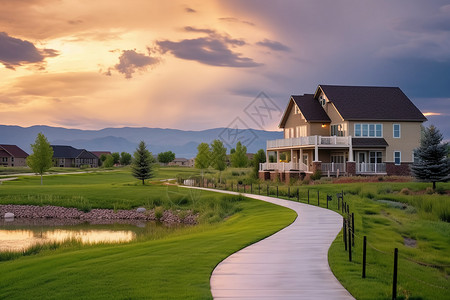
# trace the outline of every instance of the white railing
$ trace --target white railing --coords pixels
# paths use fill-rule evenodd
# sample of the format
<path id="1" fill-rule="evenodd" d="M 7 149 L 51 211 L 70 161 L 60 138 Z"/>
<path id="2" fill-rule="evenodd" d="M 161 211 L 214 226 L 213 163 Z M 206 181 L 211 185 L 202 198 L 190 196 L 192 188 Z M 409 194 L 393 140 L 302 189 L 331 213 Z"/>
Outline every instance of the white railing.
<path id="1" fill-rule="evenodd" d="M 386 164 L 384 163 L 357 163 L 356 166 L 356 173 L 386 173 Z"/>
<path id="2" fill-rule="evenodd" d="M 322 163 L 321 166 L 321 170 L 323 175 L 326 175 L 328 172 L 333 173 L 337 173 L 339 169 L 340 174 L 346 171 L 345 167 L 345 163 Z"/>
<path id="3" fill-rule="evenodd" d="M 288 163 L 282 162 L 278 162 L 280 163 L 260 163 L 260 166 L 259 171 L 268 170 L 287 171 L 292 170 L 307 171 L 309 170 L 307 165 L 303 163 L 287 162 Z"/>
<path id="4" fill-rule="evenodd" d="M 267 143 L 267 149 L 270 149 L 286 147 L 291 147 L 309 145 L 334 145 L 349 146 L 349 141 L 351 141 L 351 137 L 324 136 L 305 136 L 307 137 L 290 138 L 286 139 L 268 140 Z"/>

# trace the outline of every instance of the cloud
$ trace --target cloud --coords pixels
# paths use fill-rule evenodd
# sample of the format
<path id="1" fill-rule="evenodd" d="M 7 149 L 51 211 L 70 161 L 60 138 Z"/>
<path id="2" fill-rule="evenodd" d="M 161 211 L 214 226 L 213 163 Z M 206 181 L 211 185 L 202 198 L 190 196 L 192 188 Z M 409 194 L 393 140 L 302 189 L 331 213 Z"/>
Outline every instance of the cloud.
<path id="1" fill-rule="evenodd" d="M 149 66 L 156 64 L 160 61 L 158 58 L 151 57 L 141 53 L 139 53 L 134 50 L 124 50 L 119 58 L 119 63 L 113 67 L 120 73 L 124 74 L 126 78 L 132 78 L 132 74 L 137 70 L 141 71 L 145 71 Z M 109 75 L 111 74 L 106 74 Z"/>
<path id="2" fill-rule="evenodd" d="M 263 41 L 257 42 L 257 45 L 263 46 L 275 51 L 282 51 L 289 52 L 290 50 L 290 48 L 283 44 L 279 42 L 270 40 L 268 39 L 264 39 Z"/>
<path id="3" fill-rule="evenodd" d="M 231 17 L 222 17 L 218 19 L 221 21 L 222 21 L 234 23 L 243 23 L 251 26 L 255 26 L 255 24 L 251 22 L 243 20 L 237 19 L 239 18 Z"/>
<path id="4" fill-rule="evenodd" d="M 185 7 L 185 11 L 189 13 L 196 13 L 197 11 L 191 8 L 187 7 L 186 9 Z"/>
<path id="5" fill-rule="evenodd" d="M 23 65 L 24 64 L 43 64 L 46 57 L 53 57 L 58 55 L 58 51 L 51 49 L 37 49 L 34 44 L 28 41 L 15 38 L 10 36 L 4 32 L 0 32 L 0 61 L 6 68 L 10 69 L 15 70 L 15 68 Z"/>
<path id="6" fill-rule="evenodd" d="M 155 41 L 161 53 L 169 52 L 178 58 L 189 60 L 193 60 L 203 64 L 215 66 L 236 67 L 240 68 L 261 66 L 262 64 L 256 62 L 252 59 L 247 57 L 243 57 L 241 53 L 234 52 L 229 47 L 245 46 L 245 41 L 238 39 L 233 39 L 226 35 L 219 34 L 215 30 L 198 28 L 188 26 L 183 29 L 188 32 L 202 33 L 207 34 L 207 36 L 194 39 L 186 39 L 176 42 L 168 40 Z"/>

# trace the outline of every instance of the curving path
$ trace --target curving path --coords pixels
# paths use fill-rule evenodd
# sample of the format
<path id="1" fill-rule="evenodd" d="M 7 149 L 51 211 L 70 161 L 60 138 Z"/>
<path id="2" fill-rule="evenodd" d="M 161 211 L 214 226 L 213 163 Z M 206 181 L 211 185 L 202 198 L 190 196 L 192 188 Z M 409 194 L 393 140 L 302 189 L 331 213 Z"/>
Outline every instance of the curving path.
<path id="1" fill-rule="evenodd" d="M 342 227 L 342 217 L 333 211 L 306 204 L 264 196 L 249 194 L 243 194 L 247 197 L 269 202 L 289 208 L 297 212 L 298 217 L 291 225 L 263 240 L 233 254 L 224 260 L 214 269 L 210 280 L 212 296 L 216 299 L 297 299 L 354 299 L 351 295 L 339 282 L 332 273 L 328 264 L 327 253 L 330 246 Z M 212 191 L 236 194 L 236 192 L 213 190 Z"/>

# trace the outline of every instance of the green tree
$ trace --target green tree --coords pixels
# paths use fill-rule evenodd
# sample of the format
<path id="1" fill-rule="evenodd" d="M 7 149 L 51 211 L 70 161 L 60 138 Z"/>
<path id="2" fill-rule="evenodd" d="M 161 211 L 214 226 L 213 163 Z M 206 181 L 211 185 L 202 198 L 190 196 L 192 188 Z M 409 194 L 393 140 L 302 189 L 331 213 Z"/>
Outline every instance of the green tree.
<path id="1" fill-rule="evenodd" d="M 211 144 L 211 164 L 214 169 L 219 171 L 219 182 L 221 182 L 221 172 L 226 169 L 226 153 L 227 149 L 223 145 L 222 141 L 215 139 Z"/>
<path id="2" fill-rule="evenodd" d="M 432 125 L 430 127 L 424 129 L 419 148 L 415 149 L 415 155 L 417 159 L 413 164 L 411 168 L 414 175 L 418 180 L 433 183 L 433 191 L 436 187 L 436 182 L 442 181 L 449 176 L 450 170 L 450 161 L 448 157 L 448 143 L 442 143 L 443 136 L 442 135 L 437 128 Z"/>
<path id="3" fill-rule="evenodd" d="M 246 146 L 243 146 L 240 141 L 236 144 L 235 152 L 231 154 L 231 159 L 230 157 L 232 167 L 236 167 L 240 168 L 249 166 L 248 165 L 248 158 L 246 154 L 247 150 Z"/>
<path id="4" fill-rule="evenodd" d="M 111 154 L 114 160 L 114 163 L 112 164 L 118 164 L 120 161 L 120 154 L 117 152 L 115 152 Z"/>
<path id="5" fill-rule="evenodd" d="M 199 169 L 201 170 L 202 180 L 204 173 L 204 169 L 207 169 L 211 164 L 211 153 L 210 146 L 206 143 L 200 143 L 197 148 L 198 152 L 196 157 L 195 160 L 195 168 Z"/>
<path id="6" fill-rule="evenodd" d="M 114 166 L 114 160 L 113 156 L 108 154 L 108 155 L 105 156 L 105 159 L 103 163 L 102 164 L 103 167 L 106 168 L 110 168 Z"/>
<path id="7" fill-rule="evenodd" d="M 258 178 L 259 172 L 259 167 L 260 163 L 265 163 L 266 161 L 266 154 L 264 150 L 263 149 L 259 149 L 255 155 L 253 157 L 253 165 L 252 174 L 254 178 Z"/>
<path id="8" fill-rule="evenodd" d="M 130 153 L 125 152 L 121 152 L 120 160 L 120 164 L 123 165 L 129 165 L 131 163 L 132 157 Z"/>
<path id="9" fill-rule="evenodd" d="M 132 174 L 136 179 L 142 180 L 142 184 L 144 185 L 146 179 L 150 179 L 154 176 L 153 167 L 154 159 L 151 153 L 147 149 L 146 145 L 142 140 L 134 153 L 134 157 L 131 166 L 132 170 Z"/>
<path id="10" fill-rule="evenodd" d="M 28 156 L 26 161 L 28 166 L 33 170 L 33 172 L 37 173 L 41 175 L 41 186 L 43 183 L 43 173 L 52 167 L 53 149 L 50 145 L 46 137 L 41 133 L 39 133 L 36 139 L 34 144 L 30 144 L 33 152 L 30 156 Z"/>
<path id="11" fill-rule="evenodd" d="M 171 151 L 165 151 L 167 152 L 162 152 L 158 154 L 157 158 L 159 162 L 166 164 L 173 161 L 175 158 L 175 153 L 174 153 Z"/>

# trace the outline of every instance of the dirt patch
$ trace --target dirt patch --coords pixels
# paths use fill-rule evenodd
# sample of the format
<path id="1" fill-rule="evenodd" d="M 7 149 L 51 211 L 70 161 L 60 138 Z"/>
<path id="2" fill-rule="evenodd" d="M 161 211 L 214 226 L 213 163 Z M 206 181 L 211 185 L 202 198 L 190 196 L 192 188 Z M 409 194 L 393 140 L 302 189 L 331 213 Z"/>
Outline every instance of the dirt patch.
<path id="1" fill-rule="evenodd" d="M 408 247 L 415 248 L 416 248 L 417 244 L 417 241 L 414 239 L 407 237 L 403 237 L 404 241 L 404 245 Z"/>

